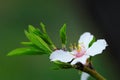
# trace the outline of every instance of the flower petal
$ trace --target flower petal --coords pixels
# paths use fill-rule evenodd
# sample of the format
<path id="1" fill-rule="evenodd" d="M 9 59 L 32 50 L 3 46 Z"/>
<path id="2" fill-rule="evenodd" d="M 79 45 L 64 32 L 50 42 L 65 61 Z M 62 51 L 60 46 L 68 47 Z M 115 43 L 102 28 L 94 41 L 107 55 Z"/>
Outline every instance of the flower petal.
<path id="1" fill-rule="evenodd" d="M 106 47 L 107 46 L 108 46 L 106 41 L 104 39 L 100 39 L 95 42 L 93 44 L 87 51 L 86 54 L 91 55 L 89 56 L 94 56 L 98 54 L 102 53 L 102 52 Z"/>
<path id="2" fill-rule="evenodd" d="M 57 60 L 63 62 L 69 62 L 75 57 L 68 52 L 63 50 L 57 50 L 53 52 L 52 53 L 50 56 L 51 61 L 56 61 Z"/>
<path id="3" fill-rule="evenodd" d="M 74 59 L 71 63 L 71 65 L 73 65 L 77 63 L 78 62 L 83 63 L 81 64 L 86 64 L 87 59 L 91 56 L 87 55 L 83 55 L 82 57 Z"/>
<path id="4" fill-rule="evenodd" d="M 88 79 L 90 75 L 84 72 L 82 72 L 81 76 L 81 80 L 87 80 Z"/>
<path id="5" fill-rule="evenodd" d="M 86 49 L 88 48 L 89 44 L 92 40 L 93 39 L 93 35 L 92 35 L 88 32 L 84 32 L 86 33 L 83 33 L 78 41 L 78 43 L 81 43 L 79 44 L 83 43 Z"/>

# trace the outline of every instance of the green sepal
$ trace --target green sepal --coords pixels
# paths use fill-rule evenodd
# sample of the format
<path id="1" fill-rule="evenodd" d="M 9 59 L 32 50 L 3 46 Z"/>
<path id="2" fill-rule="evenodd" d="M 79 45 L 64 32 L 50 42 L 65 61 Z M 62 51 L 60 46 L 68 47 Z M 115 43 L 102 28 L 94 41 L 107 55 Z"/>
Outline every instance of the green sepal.
<path id="1" fill-rule="evenodd" d="M 32 47 L 26 47 L 24 48 L 18 48 L 14 50 L 13 50 L 6 55 L 8 56 L 21 55 L 37 55 L 48 54 L 45 52 Z"/>

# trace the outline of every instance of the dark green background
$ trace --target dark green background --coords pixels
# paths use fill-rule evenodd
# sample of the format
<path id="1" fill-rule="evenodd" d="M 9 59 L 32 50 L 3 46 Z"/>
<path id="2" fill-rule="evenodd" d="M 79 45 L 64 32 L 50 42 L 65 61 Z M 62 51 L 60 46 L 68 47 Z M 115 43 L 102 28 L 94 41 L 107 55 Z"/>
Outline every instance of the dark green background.
<path id="1" fill-rule="evenodd" d="M 98 38 L 103 38 L 102 35 L 104 35 L 94 26 L 96 26 L 87 12 L 83 4 L 81 2 L 81 11 L 78 15 L 77 10 L 72 3 L 68 0 L 63 1 L 57 0 L 23 0 L 0 0 L 0 80 L 79 80 L 79 76 L 77 71 L 72 69 L 73 70 L 57 70 L 59 71 L 52 70 L 52 62 L 51 64 L 49 58 L 47 55 L 37 56 L 19 56 L 7 57 L 6 54 L 10 51 L 16 48 L 21 47 L 20 42 L 23 41 L 27 41 L 27 40 L 24 34 L 24 29 L 27 29 L 29 24 L 31 24 L 38 27 L 40 22 L 42 21 L 46 26 L 48 32 L 54 43 L 59 47 L 60 47 L 59 28 L 66 22 L 67 26 L 68 43 L 72 43 L 77 42 L 77 41 L 82 33 L 88 31 L 95 35 Z M 93 58 L 93 62 L 96 69 L 99 72 L 107 78 L 107 80 L 118 80 L 118 76 L 117 71 L 116 73 L 117 67 L 115 62 L 110 56 L 112 55 L 108 52 L 107 48 L 103 53 L 102 55 L 98 55 Z"/>

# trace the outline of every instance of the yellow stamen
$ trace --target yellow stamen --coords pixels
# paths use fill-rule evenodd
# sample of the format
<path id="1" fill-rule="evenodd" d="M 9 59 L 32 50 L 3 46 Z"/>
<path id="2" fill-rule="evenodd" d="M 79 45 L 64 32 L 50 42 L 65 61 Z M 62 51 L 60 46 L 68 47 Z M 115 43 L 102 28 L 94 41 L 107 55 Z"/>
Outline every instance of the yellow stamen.
<path id="1" fill-rule="evenodd" d="M 73 49 L 76 50 L 77 49 L 76 44 L 75 42 L 73 45 Z"/>
<path id="2" fill-rule="evenodd" d="M 79 43 L 77 49 L 77 52 L 80 52 L 81 51 L 81 47 Z"/>

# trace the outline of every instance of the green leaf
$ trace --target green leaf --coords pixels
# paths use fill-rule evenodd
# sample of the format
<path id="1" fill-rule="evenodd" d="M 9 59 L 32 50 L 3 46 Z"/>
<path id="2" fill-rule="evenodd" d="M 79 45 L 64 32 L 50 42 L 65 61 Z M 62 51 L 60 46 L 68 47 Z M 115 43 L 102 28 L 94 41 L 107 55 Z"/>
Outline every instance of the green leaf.
<path id="1" fill-rule="evenodd" d="M 46 26 L 42 23 L 40 23 L 40 24 L 42 28 L 42 32 L 37 28 L 33 27 L 35 26 L 29 25 L 28 31 L 30 32 L 27 34 L 33 34 L 41 38 L 47 45 L 48 46 L 50 46 L 53 50 L 57 48 L 55 46 L 47 34 L 45 27 Z"/>
<path id="2" fill-rule="evenodd" d="M 48 36 L 46 31 L 45 26 L 43 23 L 40 23 L 40 24 L 42 28 L 43 33 L 38 29 L 34 28 L 34 26 L 30 25 L 29 26 L 28 30 L 29 32 L 41 37 L 47 44 L 51 45 L 52 44 Z"/>
<path id="3" fill-rule="evenodd" d="M 59 70 L 61 68 L 58 66 L 54 66 L 53 65 L 52 70 Z"/>
<path id="4" fill-rule="evenodd" d="M 35 26 L 29 25 L 28 28 L 29 26 L 28 31 L 31 33 L 33 33 L 37 35 L 41 35 L 42 34 L 39 29 L 34 27 Z"/>
<path id="5" fill-rule="evenodd" d="M 22 45 L 28 46 L 32 46 L 35 45 L 31 42 L 21 42 Z"/>
<path id="6" fill-rule="evenodd" d="M 25 47 L 27 48 L 20 48 L 13 50 L 10 52 L 9 52 L 7 56 L 22 55 L 39 55 L 46 54 L 46 53 L 35 48 L 29 47 Z"/>
<path id="7" fill-rule="evenodd" d="M 42 28 L 43 33 L 47 34 L 45 33 L 47 33 L 46 30 L 45 26 L 41 21 L 40 25 Z"/>
<path id="8" fill-rule="evenodd" d="M 33 32 L 37 30 L 33 27 L 35 26 L 29 25 L 28 28 L 29 32 Z"/>
<path id="9" fill-rule="evenodd" d="M 29 40 L 34 44 L 40 48 L 40 49 L 45 51 L 51 53 L 52 51 L 46 43 L 45 41 L 44 43 L 44 40 L 38 36 L 34 34 L 30 33 L 29 34 L 26 30 L 25 33 Z"/>
<path id="10" fill-rule="evenodd" d="M 35 48 L 39 49 L 40 48 L 31 42 L 21 42 L 22 45 Z"/>
<path id="11" fill-rule="evenodd" d="M 68 63 L 66 63 L 58 61 L 54 61 L 54 65 L 55 63 L 59 68 L 64 69 L 68 69 L 73 67 Z"/>
<path id="12" fill-rule="evenodd" d="M 93 37 L 93 38 L 89 44 L 89 46 L 90 48 L 95 41 L 96 41 L 95 37 Z"/>
<path id="13" fill-rule="evenodd" d="M 53 45 L 53 44 L 47 33 L 45 26 L 41 21 L 40 25 L 41 27 L 43 32 L 40 36 L 47 44 L 52 45 Z"/>
<path id="14" fill-rule="evenodd" d="M 63 45 L 64 44 L 65 45 L 67 41 L 65 40 L 67 40 L 66 33 L 66 24 L 64 24 L 62 28 L 60 30 L 60 37 Z"/>
<path id="15" fill-rule="evenodd" d="M 48 35 L 44 24 L 41 22 L 40 25 L 42 29 L 42 31 L 43 33 L 39 35 L 50 47 L 51 45 L 51 48 L 56 49 L 56 47 L 53 43 L 49 36 Z"/>

